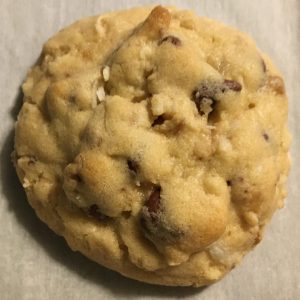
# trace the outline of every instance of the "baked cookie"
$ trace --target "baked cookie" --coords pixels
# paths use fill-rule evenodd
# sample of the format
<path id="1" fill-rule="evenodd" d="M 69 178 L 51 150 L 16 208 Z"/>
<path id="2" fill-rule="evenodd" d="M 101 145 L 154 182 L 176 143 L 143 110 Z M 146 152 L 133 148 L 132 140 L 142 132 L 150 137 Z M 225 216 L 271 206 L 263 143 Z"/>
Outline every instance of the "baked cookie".
<path id="1" fill-rule="evenodd" d="M 212 20 L 198 17 L 193 12 L 159 7 L 137 8 L 84 19 L 59 32 L 45 44 L 38 64 L 31 69 L 23 86 L 24 102 L 16 124 L 14 163 L 30 203 L 40 218 L 53 230 L 64 237 L 72 249 L 80 252 L 98 263 L 134 279 L 162 285 L 201 286 L 215 282 L 228 273 L 261 239 L 264 228 L 277 208 L 282 207 L 286 194 L 285 187 L 289 166 L 288 150 L 290 137 L 287 128 L 287 101 L 283 79 L 268 57 L 259 51 L 252 40 L 246 35 Z"/>

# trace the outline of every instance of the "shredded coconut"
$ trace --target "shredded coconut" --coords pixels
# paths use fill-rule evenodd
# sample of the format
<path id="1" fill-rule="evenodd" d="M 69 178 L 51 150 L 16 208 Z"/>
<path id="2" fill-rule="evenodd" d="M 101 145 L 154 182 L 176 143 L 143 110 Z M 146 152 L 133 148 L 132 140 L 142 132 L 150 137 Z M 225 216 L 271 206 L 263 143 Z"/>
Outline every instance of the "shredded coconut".
<path id="1" fill-rule="evenodd" d="M 27 188 L 31 186 L 31 184 L 29 180 L 25 177 L 24 177 L 22 186 L 25 188 Z"/>
<path id="2" fill-rule="evenodd" d="M 219 140 L 219 144 L 218 148 L 220 152 L 227 152 L 232 151 L 232 145 L 229 139 L 225 137 L 221 136 Z"/>
<path id="3" fill-rule="evenodd" d="M 104 81 L 107 82 L 109 80 L 110 74 L 110 67 L 108 66 L 106 66 L 104 67 L 102 72 Z"/>
<path id="4" fill-rule="evenodd" d="M 97 97 L 99 102 L 103 102 L 105 99 L 105 91 L 103 87 L 99 87 L 96 92 Z"/>

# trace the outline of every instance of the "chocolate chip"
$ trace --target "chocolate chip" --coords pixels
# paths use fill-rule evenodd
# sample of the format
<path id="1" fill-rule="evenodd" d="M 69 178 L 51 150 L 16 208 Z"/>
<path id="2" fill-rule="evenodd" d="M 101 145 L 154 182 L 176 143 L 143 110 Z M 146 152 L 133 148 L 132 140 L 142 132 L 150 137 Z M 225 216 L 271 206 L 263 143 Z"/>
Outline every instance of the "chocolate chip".
<path id="1" fill-rule="evenodd" d="M 83 181 L 81 176 L 78 174 L 73 174 L 69 177 L 72 179 L 80 183 Z"/>
<path id="2" fill-rule="evenodd" d="M 69 99 L 69 103 L 74 104 L 76 104 L 76 96 L 74 95 L 70 95 Z"/>
<path id="3" fill-rule="evenodd" d="M 254 245 L 256 245 L 260 243 L 262 239 L 262 237 L 260 233 L 258 233 L 254 241 Z"/>
<path id="4" fill-rule="evenodd" d="M 165 121 L 165 119 L 163 115 L 161 115 L 157 117 L 153 122 L 151 126 L 153 127 L 157 125 L 162 125 Z"/>
<path id="5" fill-rule="evenodd" d="M 36 163 L 37 161 L 38 160 L 34 157 L 30 157 L 28 161 L 28 165 L 32 165 Z"/>
<path id="6" fill-rule="evenodd" d="M 127 162 L 128 167 L 132 172 L 137 173 L 138 169 L 138 165 L 136 161 L 128 159 Z"/>
<path id="7" fill-rule="evenodd" d="M 149 213 L 155 213 L 159 210 L 160 202 L 160 197 L 161 187 L 159 186 L 155 186 L 150 195 L 148 200 L 146 201 L 145 205 L 147 208 Z"/>
<path id="8" fill-rule="evenodd" d="M 244 182 L 244 178 L 239 176 L 238 178 L 237 176 L 237 181 L 242 182 Z"/>
<path id="9" fill-rule="evenodd" d="M 167 42 L 171 43 L 176 46 L 178 47 L 182 45 L 182 43 L 180 39 L 174 36 L 170 35 L 171 36 L 167 36 L 161 39 L 158 43 L 158 45 L 160 45 L 165 42 Z"/>
<path id="10" fill-rule="evenodd" d="M 231 186 L 231 181 L 229 180 L 226 181 L 227 185 L 227 186 Z"/>
<path id="11" fill-rule="evenodd" d="M 98 206 L 95 204 L 91 205 L 88 209 L 88 214 L 93 217 L 101 221 L 106 220 L 108 217 L 100 212 Z"/>
<path id="12" fill-rule="evenodd" d="M 161 200 L 160 196 L 161 192 L 161 186 L 155 186 L 152 191 L 142 211 L 140 222 L 142 228 L 147 237 L 151 239 L 158 240 L 165 243 L 170 244 L 176 243 L 178 240 L 184 236 L 184 232 L 179 228 L 172 225 L 168 223 L 165 217 L 161 217 L 164 215 L 164 211 L 160 204 Z"/>
<path id="13" fill-rule="evenodd" d="M 269 135 L 267 133 L 263 133 L 263 138 L 267 141 L 269 141 Z"/>
<path id="14" fill-rule="evenodd" d="M 224 80 L 224 84 L 225 88 L 221 91 L 224 92 L 228 89 L 231 90 L 238 92 L 240 92 L 242 89 L 242 85 L 236 81 L 232 80 Z"/>
<path id="15" fill-rule="evenodd" d="M 261 63 L 263 71 L 265 74 L 267 71 L 267 69 L 265 61 L 262 59 L 261 58 Z"/>
<path id="16" fill-rule="evenodd" d="M 144 215 L 142 215 L 140 221 L 140 223 L 142 227 L 146 232 L 150 233 L 150 231 L 147 225 L 147 221 Z"/>
<path id="17" fill-rule="evenodd" d="M 231 90 L 236 92 L 240 92 L 242 89 L 242 85 L 236 81 L 232 80 L 224 80 L 223 83 L 213 82 L 206 82 L 205 84 L 201 84 L 193 93 L 192 96 L 197 108 L 200 115 L 209 114 L 214 108 L 217 97 L 218 94 L 228 92 L 226 91 Z M 210 109 L 208 109 L 208 106 L 210 106 Z"/>

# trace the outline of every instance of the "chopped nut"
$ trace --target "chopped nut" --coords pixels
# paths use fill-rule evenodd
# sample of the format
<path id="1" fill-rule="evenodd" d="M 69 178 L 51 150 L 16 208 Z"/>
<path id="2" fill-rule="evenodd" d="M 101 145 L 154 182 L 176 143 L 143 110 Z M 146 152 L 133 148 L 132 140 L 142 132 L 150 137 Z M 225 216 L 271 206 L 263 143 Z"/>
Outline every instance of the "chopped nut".
<path id="1" fill-rule="evenodd" d="M 110 74 L 110 67 L 108 66 L 106 66 L 104 67 L 102 72 L 104 81 L 107 82 L 109 80 Z"/>

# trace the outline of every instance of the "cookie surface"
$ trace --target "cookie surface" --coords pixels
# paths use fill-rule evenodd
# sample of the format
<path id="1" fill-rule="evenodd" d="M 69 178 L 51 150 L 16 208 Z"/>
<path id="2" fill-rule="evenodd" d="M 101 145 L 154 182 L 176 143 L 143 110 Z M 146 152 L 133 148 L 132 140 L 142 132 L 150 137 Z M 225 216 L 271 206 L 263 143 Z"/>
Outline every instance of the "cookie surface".
<path id="1" fill-rule="evenodd" d="M 153 8 L 138 8 L 84 19 L 59 32 L 45 44 L 39 62 L 29 73 L 23 86 L 24 102 L 16 126 L 14 164 L 30 203 L 40 218 L 58 234 L 63 236 L 73 250 L 79 251 L 91 259 L 126 276 L 146 282 L 167 285 L 183 285 L 203 286 L 217 281 L 232 269 L 261 239 L 264 228 L 277 208 L 282 207 L 286 195 L 285 186 L 289 165 L 288 151 L 290 138 L 287 129 L 287 100 L 282 77 L 269 58 L 258 50 L 253 41 L 243 33 L 212 20 L 198 17 L 191 12 L 160 7 Z"/>

